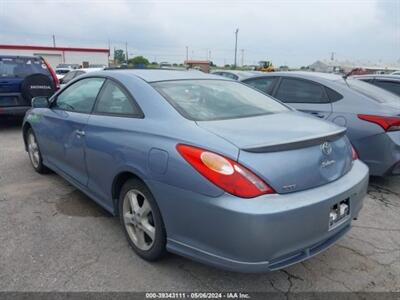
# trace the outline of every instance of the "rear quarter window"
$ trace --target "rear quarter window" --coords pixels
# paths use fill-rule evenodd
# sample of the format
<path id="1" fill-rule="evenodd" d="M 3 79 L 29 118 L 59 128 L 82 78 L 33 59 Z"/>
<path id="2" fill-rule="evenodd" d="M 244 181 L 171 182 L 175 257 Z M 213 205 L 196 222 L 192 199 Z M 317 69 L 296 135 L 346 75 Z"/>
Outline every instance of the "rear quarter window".
<path id="1" fill-rule="evenodd" d="M 342 95 L 339 93 L 330 88 L 326 87 L 325 88 L 326 92 L 328 97 L 331 102 L 335 102 L 340 100 L 343 99 L 343 95 Z"/>

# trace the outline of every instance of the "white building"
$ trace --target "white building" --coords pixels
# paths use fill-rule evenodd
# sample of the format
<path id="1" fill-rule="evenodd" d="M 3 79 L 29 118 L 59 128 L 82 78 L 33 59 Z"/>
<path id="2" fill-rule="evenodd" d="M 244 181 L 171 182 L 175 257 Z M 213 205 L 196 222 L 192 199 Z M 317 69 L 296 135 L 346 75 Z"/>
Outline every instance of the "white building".
<path id="1" fill-rule="evenodd" d="M 109 58 L 109 49 L 99 48 L 81 48 L 59 47 L 38 46 L 16 45 L 0 45 L 0 55 L 17 55 L 24 56 L 40 55 L 54 68 L 60 64 L 75 64 L 87 67 L 90 65 L 99 65 L 108 66 Z"/>

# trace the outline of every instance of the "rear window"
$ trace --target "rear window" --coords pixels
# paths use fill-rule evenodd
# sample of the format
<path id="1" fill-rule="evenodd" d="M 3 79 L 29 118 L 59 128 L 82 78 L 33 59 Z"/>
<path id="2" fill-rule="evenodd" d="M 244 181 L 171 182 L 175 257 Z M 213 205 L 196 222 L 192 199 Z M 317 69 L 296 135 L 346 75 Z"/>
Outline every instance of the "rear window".
<path id="1" fill-rule="evenodd" d="M 186 118 L 197 121 L 203 121 L 229 119 L 240 118 L 270 114 L 289 110 L 287 107 L 267 96 L 243 84 L 237 82 L 218 80 L 184 80 L 180 81 L 169 81 L 153 83 L 152 85 Z"/>
<path id="2" fill-rule="evenodd" d="M 356 79 L 347 79 L 346 81 L 347 83 L 350 88 L 359 92 L 380 103 L 387 103 L 396 104 L 400 105 L 400 97 L 399 97 L 394 94 L 376 86 Z"/>
<path id="3" fill-rule="evenodd" d="M 29 75 L 38 73 L 50 76 L 50 74 L 46 65 L 41 58 L 37 58 L 15 57 L 16 58 L 4 57 L 0 57 L 0 77 L 8 77 L 23 78 Z"/>

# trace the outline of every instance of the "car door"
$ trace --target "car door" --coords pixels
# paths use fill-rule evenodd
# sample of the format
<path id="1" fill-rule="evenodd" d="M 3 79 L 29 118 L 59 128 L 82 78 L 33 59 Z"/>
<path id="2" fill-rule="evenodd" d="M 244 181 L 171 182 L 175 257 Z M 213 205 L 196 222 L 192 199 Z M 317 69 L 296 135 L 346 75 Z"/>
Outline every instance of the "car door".
<path id="1" fill-rule="evenodd" d="M 328 97 L 325 87 L 319 83 L 309 80 L 296 78 L 282 77 L 272 95 L 283 102 L 301 111 L 305 112 L 322 119 L 326 119 L 332 114 L 332 105 Z"/>
<path id="2" fill-rule="evenodd" d="M 53 100 L 49 109 L 44 113 L 41 121 L 42 125 L 42 129 L 40 145 L 48 163 L 77 182 L 83 185 L 87 185 L 87 173 L 85 159 L 85 130 L 89 116 L 93 108 L 97 96 L 105 80 L 104 78 L 85 78 L 74 83 L 66 88 L 59 94 Z"/>
<path id="3" fill-rule="evenodd" d="M 101 201 L 104 206 L 112 208 L 110 183 L 113 181 L 113 177 L 121 166 L 126 167 L 126 160 L 146 163 L 147 153 L 141 145 L 141 141 L 146 138 L 137 130 L 143 126 L 143 113 L 129 92 L 120 84 L 108 78 L 97 99 L 93 112 L 90 117 L 85 131 L 86 149 L 86 160 L 89 178 L 88 187 L 95 197 Z"/>

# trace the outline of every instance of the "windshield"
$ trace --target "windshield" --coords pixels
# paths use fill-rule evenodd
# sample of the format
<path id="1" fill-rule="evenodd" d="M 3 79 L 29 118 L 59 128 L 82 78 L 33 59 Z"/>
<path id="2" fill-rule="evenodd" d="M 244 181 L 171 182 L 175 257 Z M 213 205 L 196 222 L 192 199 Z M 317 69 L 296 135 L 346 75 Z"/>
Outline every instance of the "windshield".
<path id="1" fill-rule="evenodd" d="M 350 87 L 351 88 L 369 97 L 378 102 L 383 103 L 387 103 L 400 105 L 400 97 L 399 97 L 392 93 L 368 83 L 355 79 L 347 79 L 346 81 Z"/>
<path id="2" fill-rule="evenodd" d="M 50 74 L 46 65 L 40 58 L 14 57 L 16 58 L 10 57 L 0 57 L 0 77 L 12 77 L 23 78 L 29 75 L 39 73 L 50 76 Z"/>
<path id="3" fill-rule="evenodd" d="M 289 110 L 288 108 L 275 100 L 259 92 L 240 83 L 236 82 L 220 80 L 183 80 L 179 81 L 169 81 L 153 83 L 153 86 L 185 117 L 192 120 L 199 121 L 219 120 L 226 119 L 241 118 L 275 113 Z"/>

